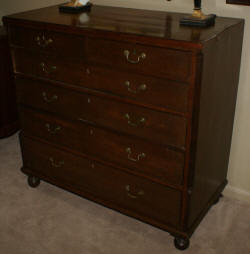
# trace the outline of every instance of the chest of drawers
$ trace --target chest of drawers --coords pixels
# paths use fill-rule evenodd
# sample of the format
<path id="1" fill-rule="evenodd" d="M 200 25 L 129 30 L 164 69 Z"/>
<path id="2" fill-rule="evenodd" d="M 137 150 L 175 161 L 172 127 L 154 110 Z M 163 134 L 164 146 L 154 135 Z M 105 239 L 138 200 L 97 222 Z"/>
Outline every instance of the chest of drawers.
<path id="1" fill-rule="evenodd" d="M 19 113 L 22 129 L 20 137 L 23 159 L 23 172 L 27 174 L 30 186 L 36 187 L 41 179 L 111 208 L 151 224 L 169 232 L 175 237 L 176 248 L 183 249 L 188 247 L 190 237 L 211 206 L 218 200 L 227 182 L 226 178 L 229 155 L 239 74 L 244 21 L 239 19 L 217 18 L 216 26 L 206 29 L 179 27 L 179 21 L 181 14 L 99 6 L 93 6 L 91 12 L 77 15 L 59 14 L 57 6 L 46 8 L 5 17 L 4 22 L 8 30 L 14 67 Z"/>

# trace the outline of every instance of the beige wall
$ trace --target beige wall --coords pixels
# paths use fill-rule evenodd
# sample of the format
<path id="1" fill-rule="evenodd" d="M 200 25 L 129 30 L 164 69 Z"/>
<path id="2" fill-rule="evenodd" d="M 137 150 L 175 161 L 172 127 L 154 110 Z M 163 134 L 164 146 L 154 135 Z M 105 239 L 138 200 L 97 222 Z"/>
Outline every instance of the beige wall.
<path id="1" fill-rule="evenodd" d="M 241 71 L 237 105 L 233 138 L 231 152 L 228 177 L 229 181 L 229 186 L 226 191 L 226 194 L 250 200 L 250 113 L 250 62 L 249 64 L 250 56 L 250 7 L 235 5 L 227 5 L 225 0 L 203 0 L 204 13 L 214 13 L 221 16 L 228 16 L 245 18 L 246 22 Z M 93 4 L 98 4 L 116 6 L 146 9 L 171 11 L 180 12 L 190 12 L 193 6 L 193 0 L 173 0 L 169 2 L 165 0 L 91 0 Z M 0 14 L 8 14 L 21 11 L 60 3 L 66 1 L 54 0 L 1 0 L 0 7 Z"/>
<path id="2" fill-rule="evenodd" d="M 2 19 L 2 16 L 18 12 L 20 12 L 37 8 L 40 8 L 45 7 L 50 5 L 54 5 L 60 3 L 67 2 L 67 0 L 23 0 L 0 0 L 0 19 Z"/>

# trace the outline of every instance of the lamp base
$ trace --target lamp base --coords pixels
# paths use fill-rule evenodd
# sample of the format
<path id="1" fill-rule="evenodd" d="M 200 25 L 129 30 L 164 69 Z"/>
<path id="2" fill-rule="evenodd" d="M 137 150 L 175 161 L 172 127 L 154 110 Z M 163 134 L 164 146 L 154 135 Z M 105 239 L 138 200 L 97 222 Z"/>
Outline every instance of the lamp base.
<path id="1" fill-rule="evenodd" d="M 193 15 L 188 16 L 184 17 L 180 20 L 180 24 L 183 25 L 187 26 L 200 27 L 206 27 L 213 26 L 215 23 L 216 16 L 215 14 L 212 14 L 208 15 L 202 15 L 201 17 Z"/>
<path id="2" fill-rule="evenodd" d="M 69 13 L 74 13 L 89 12 L 91 10 L 92 4 L 90 3 L 85 4 L 87 5 L 81 5 L 73 6 L 70 4 L 64 4 L 59 6 L 59 10 L 60 12 Z"/>

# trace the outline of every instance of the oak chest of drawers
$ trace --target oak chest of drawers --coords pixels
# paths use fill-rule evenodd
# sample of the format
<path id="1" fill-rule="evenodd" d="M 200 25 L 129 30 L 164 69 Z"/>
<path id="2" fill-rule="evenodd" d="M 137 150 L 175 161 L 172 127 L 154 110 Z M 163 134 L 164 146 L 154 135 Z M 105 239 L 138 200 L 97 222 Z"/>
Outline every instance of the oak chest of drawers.
<path id="1" fill-rule="evenodd" d="M 23 157 L 23 172 L 28 175 L 28 183 L 35 188 L 42 179 L 92 200 L 170 232 L 175 238 L 175 246 L 180 249 L 188 247 L 190 237 L 208 210 L 218 199 L 227 182 L 226 178 L 228 163 L 239 74 L 244 21 L 239 19 L 218 18 L 214 27 L 205 29 L 182 27 L 178 26 L 181 14 L 99 6 L 93 6 L 91 12 L 77 15 L 59 14 L 57 6 L 37 10 L 5 17 L 4 22 L 8 29 L 9 39 L 14 66 L 17 94 L 22 131 L 20 138 Z"/>

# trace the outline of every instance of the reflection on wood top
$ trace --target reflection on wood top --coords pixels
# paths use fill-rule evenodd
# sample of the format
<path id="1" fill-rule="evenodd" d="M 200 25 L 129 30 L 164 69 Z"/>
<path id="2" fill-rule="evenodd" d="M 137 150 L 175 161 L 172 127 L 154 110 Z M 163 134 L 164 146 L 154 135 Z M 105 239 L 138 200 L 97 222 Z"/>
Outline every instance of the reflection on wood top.
<path id="1" fill-rule="evenodd" d="M 101 30 L 104 32 L 114 32 L 126 35 L 135 35 L 172 40 L 182 41 L 194 43 L 202 43 L 217 36 L 229 27 L 244 21 L 242 19 L 217 17 L 215 26 L 208 28 L 192 28 L 179 25 L 179 21 L 185 14 L 157 11 L 144 10 L 124 8 L 103 6 L 93 5 L 91 12 L 87 13 L 73 14 L 60 13 L 57 6 L 48 7 L 31 11 L 29 11 L 4 17 L 3 21 L 13 23 L 22 21 L 23 25 L 35 22 L 45 29 L 47 25 L 53 25 L 56 30 L 70 30 L 72 32 L 81 32 L 93 30 Z"/>

